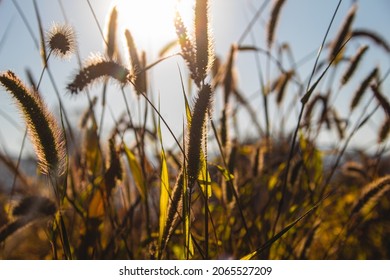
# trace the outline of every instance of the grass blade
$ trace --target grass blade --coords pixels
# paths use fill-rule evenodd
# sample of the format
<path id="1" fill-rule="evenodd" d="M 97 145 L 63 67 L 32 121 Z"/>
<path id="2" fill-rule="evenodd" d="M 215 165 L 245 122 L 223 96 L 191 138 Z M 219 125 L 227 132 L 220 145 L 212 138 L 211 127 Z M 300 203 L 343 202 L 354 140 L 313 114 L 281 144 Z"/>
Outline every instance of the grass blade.
<path id="1" fill-rule="evenodd" d="M 285 234 L 299 222 L 308 215 L 319 206 L 317 204 L 310 209 L 305 213 L 294 221 L 288 225 L 283 229 L 266 242 L 260 247 L 251 253 L 246 255 L 245 256 L 240 259 L 242 260 L 249 260 L 254 258 L 260 255 L 264 250 L 268 248 Z"/>
<path id="2" fill-rule="evenodd" d="M 142 199 L 144 200 L 146 199 L 145 190 L 145 181 L 140 164 L 138 162 L 133 152 L 127 147 L 125 143 L 123 143 L 124 147 L 125 154 L 129 164 L 132 174 L 134 177 L 135 184 L 140 194 Z"/>

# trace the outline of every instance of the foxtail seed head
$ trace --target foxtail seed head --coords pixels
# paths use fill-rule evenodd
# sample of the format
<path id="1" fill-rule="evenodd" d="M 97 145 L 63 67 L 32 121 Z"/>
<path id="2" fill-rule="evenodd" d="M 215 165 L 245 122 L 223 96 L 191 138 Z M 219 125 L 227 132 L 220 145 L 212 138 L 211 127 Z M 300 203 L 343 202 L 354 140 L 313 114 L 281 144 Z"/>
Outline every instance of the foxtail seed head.
<path id="1" fill-rule="evenodd" d="M 116 41 L 117 21 L 118 15 L 116 7 L 114 6 L 110 14 L 109 18 L 107 22 L 106 41 L 105 39 L 106 47 L 106 55 L 107 55 L 109 59 L 113 60 L 117 50 Z"/>
<path id="2" fill-rule="evenodd" d="M 91 84 L 95 81 L 101 78 L 106 77 L 110 77 L 118 81 L 122 84 L 126 84 L 128 82 L 129 70 L 123 66 L 116 62 L 108 60 L 99 56 L 98 58 L 93 59 L 89 62 L 76 74 L 71 83 L 68 84 L 67 88 L 72 94 L 76 94 L 84 90 L 87 86 Z"/>
<path id="3" fill-rule="evenodd" d="M 351 28 L 357 9 L 357 4 L 353 4 L 350 9 L 343 23 L 340 28 L 338 33 L 333 42 L 331 43 L 330 48 L 329 61 L 337 57 L 336 61 L 338 61 L 341 53 L 340 50 L 347 38 L 350 33 Z"/>
<path id="4" fill-rule="evenodd" d="M 29 135 L 36 152 L 40 169 L 43 174 L 57 175 L 58 176 L 63 174 L 65 165 L 65 150 L 62 132 L 58 126 L 52 114 L 48 111 L 46 106 L 40 96 L 40 95 L 27 89 L 20 79 L 11 71 L 8 71 L 0 76 L 0 82 L 17 102 L 18 106 L 21 111 L 26 123 Z"/>
<path id="5" fill-rule="evenodd" d="M 74 52 L 76 43 L 75 34 L 71 26 L 66 25 L 54 24 L 48 32 L 47 36 L 47 40 L 46 44 L 53 54 L 61 58 L 69 58 L 72 53 Z"/>
<path id="6" fill-rule="evenodd" d="M 267 42 L 268 48 L 271 48 L 274 41 L 274 37 L 275 31 L 279 17 L 280 12 L 285 0 L 274 0 L 272 9 L 270 19 L 267 26 Z"/>

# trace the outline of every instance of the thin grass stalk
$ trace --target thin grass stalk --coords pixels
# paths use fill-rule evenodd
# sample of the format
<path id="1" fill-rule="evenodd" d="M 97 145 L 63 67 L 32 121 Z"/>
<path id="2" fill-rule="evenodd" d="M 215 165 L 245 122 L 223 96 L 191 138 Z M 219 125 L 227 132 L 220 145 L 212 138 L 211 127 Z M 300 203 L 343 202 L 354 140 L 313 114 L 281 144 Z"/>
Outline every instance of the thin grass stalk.
<path id="1" fill-rule="evenodd" d="M 205 157 L 204 163 L 206 166 L 205 179 L 206 179 L 204 195 L 204 216 L 205 230 L 204 228 L 205 234 L 205 245 L 204 249 L 205 259 L 209 259 L 209 194 L 208 196 L 209 190 L 209 183 L 208 185 L 209 180 L 208 175 L 209 177 L 209 173 L 207 170 L 207 141 L 207 122 L 205 125 L 204 141 L 204 145 Z"/>
<path id="2" fill-rule="evenodd" d="M 227 123 L 228 119 L 228 115 L 229 99 L 232 92 L 235 87 L 236 89 L 235 81 L 234 72 L 233 74 L 234 63 L 236 52 L 236 46 L 232 44 L 230 51 L 227 63 L 225 67 L 225 74 L 223 79 L 224 105 L 222 112 L 221 123 L 221 141 L 224 148 L 226 148 L 228 143 L 228 125 Z"/>
<path id="3" fill-rule="evenodd" d="M 151 231 L 149 220 L 150 216 L 149 213 L 148 200 L 148 196 L 146 187 L 144 185 L 145 194 L 143 202 L 144 202 L 144 205 L 146 217 L 146 223 L 145 225 L 148 236 L 150 237 Z M 133 127 L 135 127 L 132 118 L 129 105 L 123 88 L 122 86 L 121 90 L 125 105 L 127 113 L 129 118 L 130 124 Z M 141 146 L 139 136 L 136 130 L 134 128 L 134 135 L 136 142 L 136 146 L 140 156 L 141 154 L 142 156 Z M 142 173 L 143 171 L 144 178 L 146 178 L 145 175 L 146 173 L 143 169 Z M 143 95 L 146 99 L 146 97 L 142 92 L 141 95 Z M 142 162 L 142 157 L 141 160 Z"/>
<path id="4" fill-rule="evenodd" d="M 114 60 L 117 54 L 117 45 L 116 41 L 117 29 L 118 14 L 117 11 L 116 6 L 113 6 L 108 18 L 107 22 L 106 31 L 106 37 L 104 41 L 105 43 L 105 54 L 109 60 Z M 99 123 L 99 133 L 98 137 L 100 138 L 103 131 L 103 126 L 105 114 L 106 106 L 107 84 L 107 79 L 104 79 L 102 93 L 102 111 Z"/>
<path id="5" fill-rule="evenodd" d="M 98 19 L 94 10 L 89 0 L 87 0 L 88 5 L 95 21 L 100 33 L 100 34 L 104 41 L 107 46 L 108 44 L 108 43 L 105 38 L 104 33 L 99 23 Z"/>
<path id="6" fill-rule="evenodd" d="M 32 39 L 37 50 L 39 50 L 39 46 L 38 41 L 35 36 L 30 24 L 29 23 L 25 15 L 19 5 L 15 0 L 12 0 L 13 3 L 18 13 L 22 19 L 24 24 L 26 27 Z M 62 107 L 62 103 L 60 97 L 59 92 L 52 74 L 49 67 L 48 69 L 47 67 L 47 71 L 49 75 L 50 80 L 53 86 L 58 99 L 59 99 L 60 105 Z M 68 118 L 66 114 L 65 113 L 65 118 L 68 126 L 68 130 L 72 140 L 74 141 L 73 131 L 71 126 L 69 124 Z"/>
<path id="7" fill-rule="evenodd" d="M 388 42 L 378 34 L 373 31 L 369 30 L 361 29 L 356 29 L 351 32 L 351 38 L 361 37 L 370 39 L 371 40 L 376 44 L 379 46 L 381 46 L 385 51 L 389 53 L 390 51 L 390 46 Z"/>
<path id="8" fill-rule="evenodd" d="M 39 44 L 34 34 L 34 32 L 26 17 L 21 8 L 17 2 L 16 0 L 12 0 L 12 2 L 14 5 L 18 13 L 22 19 L 22 20 L 28 31 L 32 39 L 37 50 L 39 50 Z"/>
<path id="9" fill-rule="evenodd" d="M 328 26 L 322 42 L 319 48 L 316 59 L 314 64 L 313 69 L 308 82 L 305 94 L 301 100 L 302 104 L 300 112 L 298 118 L 297 125 L 294 131 L 290 150 L 286 165 L 285 172 L 283 177 L 282 190 L 282 195 L 278 206 L 277 215 L 275 220 L 273 224 L 272 235 L 275 235 L 277 223 L 278 223 L 285 197 L 285 194 L 287 186 L 288 178 L 291 162 L 294 152 L 296 144 L 297 137 L 301 124 L 301 122 L 305 108 L 305 106 L 315 88 L 318 84 L 321 79 L 326 72 L 328 68 L 323 72 L 322 76 L 311 86 L 311 81 L 314 76 L 318 62 L 327 38 L 331 27 L 333 23 L 334 19 L 341 4 L 342 0 L 339 1 L 332 16 L 332 18 Z M 331 61 L 328 66 L 329 67 L 332 63 Z M 346 42 L 345 42 L 343 46 L 344 47 Z"/>
<path id="10" fill-rule="evenodd" d="M 245 237 L 246 235 L 245 242 L 249 245 L 247 246 L 252 247 L 252 243 L 249 234 L 249 230 L 244 213 L 243 214 L 243 209 L 240 202 L 237 192 L 233 184 L 232 180 L 228 180 L 227 183 L 234 196 L 237 207 L 239 211 L 240 217 L 245 229 Z M 217 130 L 213 120 L 211 120 L 211 126 L 218 145 L 219 151 L 222 159 L 223 165 L 226 170 L 228 170 L 228 166 L 221 142 L 219 138 Z"/>
<path id="11" fill-rule="evenodd" d="M 47 63 L 46 56 L 47 58 L 46 52 L 46 48 L 42 23 L 38 8 L 36 1 L 37 0 L 34 0 L 33 3 L 36 16 L 38 23 L 40 38 L 40 45 L 41 43 L 40 51 L 42 62 L 45 68 L 47 67 Z"/>
<path id="12" fill-rule="evenodd" d="M 10 194 L 10 199 L 11 201 L 15 193 L 16 183 L 17 178 L 17 174 L 19 171 L 20 163 L 22 158 L 23 152 L 25 146 L 25 142 L 27 138 L 28 133 L 28 129 L 26 128 L 24 132 L 22 143 L 18 154 L 18 158 L 16 163 L 15 170 L 11 187 Z M 11 206 L 12 205 L 9 205 L 9 211 Z"/>
<path id="13" fill-rule="evenodd" d="M 332 167 L 329 175 L 328 175 L 321 188 L 320 195 L 320 197 L 322 197 L 326 191 L 327 186 L 328 187 L 333 176 L 338 169 L 339 166 L 342 158 L 346 151 L 349 144 L 353 137 L 363 125 L 367 123 L 367 122 L 373 115 L 376 111 L 377 111 L 378 107 L 374 108 L 371 112 L 366 115 L 366 113 L 371 103 L 371 101 L 367 103 L 355 124 L 354 128 L 346 139 L 341 149 L 339 148 L 338 147 L 337 157 L 332 165 Z"/>
<path id="14" fill-rule="evenodd" d="M 258 19 L 260 18 L 261 14 L 265 9 L 268 4 L 269 4 L 270 0 L 266 0 L 265 2 L 264 0 L 262 4 L 256 12 L 251 20 L 239 38 L 237 42 L 238 47 L 239 46 L 242 44 L 246 37 L 248 35 Z"/>

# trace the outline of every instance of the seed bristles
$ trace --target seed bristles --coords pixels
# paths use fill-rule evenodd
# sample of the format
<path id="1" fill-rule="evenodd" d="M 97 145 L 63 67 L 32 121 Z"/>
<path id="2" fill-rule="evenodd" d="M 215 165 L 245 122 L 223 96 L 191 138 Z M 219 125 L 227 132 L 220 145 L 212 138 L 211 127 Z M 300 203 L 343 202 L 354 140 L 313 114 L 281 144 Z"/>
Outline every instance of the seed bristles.
<path id="1" fill-rule="evenodd" d="M 59 128 L 52 114 L 47 109 L 40 95 L 27 89 L 18 77 L 13 72 L 9 71 L 0 76 L 0 82 L 16 100 L 19 107 L 25 120 L 29 134 L 37 155 L 40 169 L 43 174 L 62 175 L 64 171 L 65 160 L 65 150 L 62 132 Z"/>

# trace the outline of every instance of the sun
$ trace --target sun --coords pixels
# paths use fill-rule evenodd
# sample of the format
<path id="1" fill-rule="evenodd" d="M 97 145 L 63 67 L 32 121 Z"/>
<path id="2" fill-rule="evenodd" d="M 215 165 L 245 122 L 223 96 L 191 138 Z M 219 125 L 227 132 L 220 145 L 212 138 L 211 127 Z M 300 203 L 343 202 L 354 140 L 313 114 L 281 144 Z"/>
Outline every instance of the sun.
<path id="1" fill-rule="evenodd" d="M 194 4 L 194 0 L 114 0 L 113 3 L 117 8 L 119 25 L 122 30 L 129 29 L 132 34 L 136 44 L 140 48 L 149 51 L 157 52 L 168 43 L 176 39 L 176 35 L 174 25 L 174 18 L 177 10 L 178 10 L 186 24 L 191 24 Z"/>

